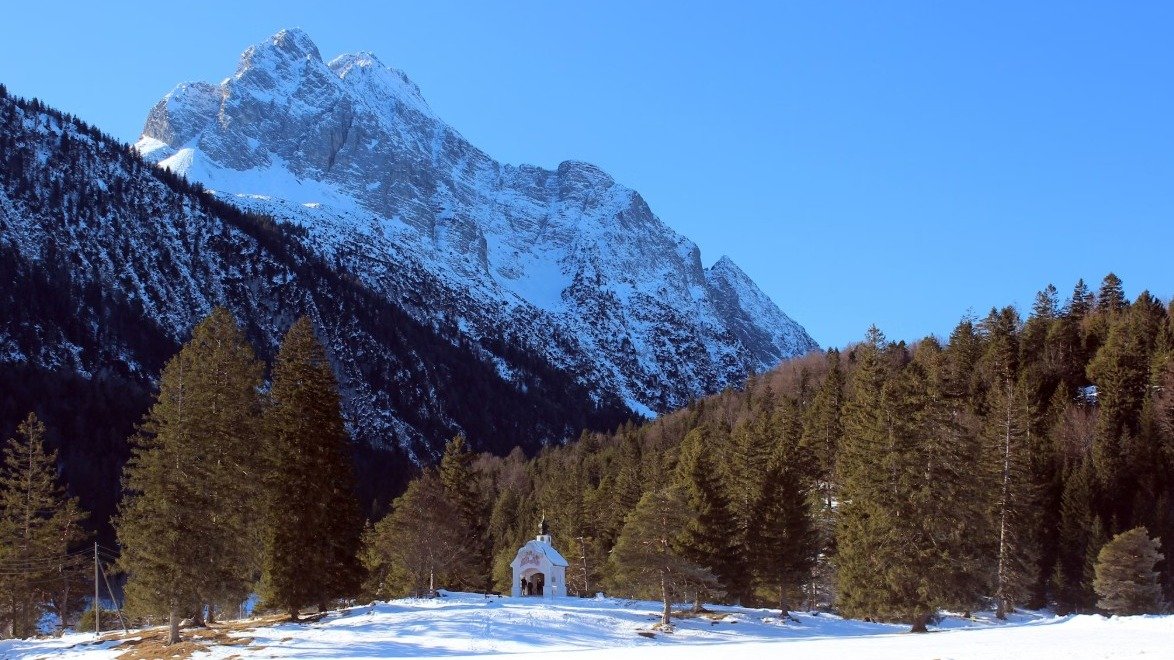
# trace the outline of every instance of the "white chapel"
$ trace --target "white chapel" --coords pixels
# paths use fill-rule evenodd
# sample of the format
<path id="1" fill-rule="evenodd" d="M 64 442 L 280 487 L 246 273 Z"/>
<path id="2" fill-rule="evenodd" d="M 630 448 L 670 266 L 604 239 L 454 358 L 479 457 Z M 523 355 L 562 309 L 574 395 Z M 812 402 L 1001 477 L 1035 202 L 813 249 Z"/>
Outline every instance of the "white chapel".
<path id="1" fill-rule="evenodd" d="M 513 570 L 512 597 L 530 596 L 550 599 L 566 595 L 565 572 L 569 562 L 553 547 L 545 515 L 539 525 L 539 535 L 521 547 L 511 565 Z"/>

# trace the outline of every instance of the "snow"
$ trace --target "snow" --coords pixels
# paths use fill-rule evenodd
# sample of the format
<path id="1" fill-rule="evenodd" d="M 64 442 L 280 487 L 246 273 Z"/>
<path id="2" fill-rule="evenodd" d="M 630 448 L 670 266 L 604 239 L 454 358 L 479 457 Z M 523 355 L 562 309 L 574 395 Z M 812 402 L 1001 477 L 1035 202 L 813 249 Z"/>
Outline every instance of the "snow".
<path id="1" fill-rule="evenodd" d="M 146 158 L 252 209 L 307 228 L 315 250 L 342 264 L 371 290 L 398 301 L 424 277 L 435 284 L 430 310 L 453 310 L 468 318 L 467 339 L 498 338 L 543 352 L 553 366 L 581 376 L 598 400 L 613 395 L 645 418 L 685 404 L 689 399 L 741 383 L 748 373 L 772 368 L 781 358 L 807 352 L 815 343 L 727 258 L 705 270 L 698 246 L 661 221 L 639 194 L 591 163 L 567 160 L 554 170 L 498 163 L 434 114 L 409 76 L 365 52 L 343 54 L 325 63 L 307 33 L 286 29 L 246 50 L 234 75 L 218 86 L 198 82 L 178 86 L 151 112 L 137 148 Z M 429 309 L 419 309 L 416 320 L 430 324 Z M 420 273 L 412 281 L 397 273 Z"/>
<path id="2" fill-rule="evenodd" d="M 531 598 L 486 597 L 472 594 L 446 594 L 443 598 L 399 600 L 343 610 L 316 623 L 280 625 L 238 633 L 252 642 L 247 646 L 214 646 L 200 658 L 257 657 L 374 658 L 405 657 L 479 657 L 523 653 L 536 659 L 707 660 L 716 657 L 752 657 L 825 658 L 857 657 L 905 659 L 932 658 L 1174 658 L 1174 615 L 1114 618 L 1091 615 L 1059 617 L 1045 613 L 1016 613 L 1006 622 L 997 622 L 987 613 L 970 620 L 948 615 L 929 634 L 913 635 L 904 626 L 845 620 L 830 614 L 795 613 L 793 620 L 780 621 L 773 611 L 731 607 L 712 607 L 718 618 L 675 619 L 672 634 L 653 630 L 660 604 L 600 598 L 592 599 L 560 598 L 552 602 Z M 57 639 L 0 641 L 0 657 L 113 658 L 121 652 L 111 641 L 95 644 L 91 634 L 70 634 Z"/>

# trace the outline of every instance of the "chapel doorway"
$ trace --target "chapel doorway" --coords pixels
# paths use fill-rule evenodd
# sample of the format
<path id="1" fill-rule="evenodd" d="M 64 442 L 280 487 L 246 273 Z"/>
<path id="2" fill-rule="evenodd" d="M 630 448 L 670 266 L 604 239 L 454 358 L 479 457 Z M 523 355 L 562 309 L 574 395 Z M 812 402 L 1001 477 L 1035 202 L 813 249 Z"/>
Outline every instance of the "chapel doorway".
<path id="1" fill-rule="evenodd" d="M 522 578 L 522 596 L 544 596 L 545 574 L 538 572 L 525 574 Z"/>

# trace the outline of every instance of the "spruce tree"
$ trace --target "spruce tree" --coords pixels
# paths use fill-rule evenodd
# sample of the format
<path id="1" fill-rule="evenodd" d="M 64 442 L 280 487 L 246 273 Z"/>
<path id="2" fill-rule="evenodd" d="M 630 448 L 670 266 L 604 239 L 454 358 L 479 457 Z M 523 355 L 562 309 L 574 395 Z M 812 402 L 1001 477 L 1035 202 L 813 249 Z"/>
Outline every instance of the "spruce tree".
<path id="1" fill-rule="evenodd" d="M 129 606 L 145 614 L 165 614 L 171 622 L 170 643 L 179 642 L 178 621 L 184 614 L 198 614 L 203 606 L 242 598 L 249 592 L 256 566 L 256 499 L 263 466 L 257 458 L 259 394 L 262 368 L 228 310 L 218 308 L 194 329 L 192 339 L 164 366 L 156 399 L 134 440 L 132 456 L 123 473 L 126 492 L 115 525 L 122 552 L 119 565 L 129 574 L 126 590 Z"/>
<path id="2" fill-rule="evenodd" d="M 1052 580 L 1053 591 L 1058 611 L 1062 613 L 1086 610 L 1092 606 L 1091 595 L 1085 587 L 1085 566 L 1094 524 L 1091 502 L 1092 494 L 1092 482 L 1090 461 L 1086 460 L 1077 464 L 1067 476 L 1062 492 L 1058 541 L 1059 553 Z"/>
<path id="3" fill-rule="evenodd" d="M 883 393 L 888 373 L 881 355 L 884 345 L 883 335 L 873 326 L 866 341 L 855 348 L 857 366 L 848 382 L 844 418 L 844 431 L 837 463 L 837 476 L 842 500 L 837 511 L 836 546 L 835 560 L 839 590 L 837 603 L 846 616 L 874 616 L 873 600 L 882 592 L 883 567 L 890 561 L 886 552 L 892 549 L 880 543 L 886 536 L 884 523 L 892 500 L 888 486 L 889 428 Z"/>
<path id="4" fill-rule="evenodd" d="M 1033 533 L 1038 502 L 1038 490 L 1033 480 L 1031 460 L 1029 404 L 1024 386 L 1017 381 L 1018 343 L 1016 339 L 1018 320 L 1013 308 L 1005 308 L 1001 312 L 993 313 L 984 324 L 988 346 L 983 363 L 990 382 L 988 393 L 984 451 L 987 462 L 987 476 L 990 480 L 992 497 L 990 506 L 992 543 L 995 559 L 992 579 L 997 618 L 1004 619 L 1009 610 L 1026 601 L 1036 580 L 1035 572 L 1036 546 Z"/>
<path id="5" fill-rule="evenodd" d="M 979 514 L 973 484 L 976 450 L 972 435 L 956 425 L 940 387 L 940 348 L 931 340 L 924 340 L 914 361 L 902 367 L 886 367 L 882 360 L 880 332 L 870 332 L 870 340 L 858 348 L 859 366 L 853 377 L 845 419 L 845 433 L 840 463 L 842 503 L 839 509 L 837 556 L 842 610 L 850 616 L 910 621 L 913 631 L 922 632 L 934 610 L 947 605 L 969 607 L 977 600 L 978 568 L 973 533 Z"/>
<path id="6" fill-rule="evenodd" d="M 686 558 L 710 571 L 717 578 L 720 588 L 709 595 L 719 595 L 721 591 L 744 594 L 748 580 L 747 570 L 736 535 L 737 530 L 724 489 L 709 454 L 710 446 L 705 427 L 691 430 L 683 440 L 677 465 L 676 481 L 683 490 L 691 514 L 683 529 L 679 543 Z M 694 593 L 696 610 L 700 608 L 702 592 Z"/>
<path id="7" fill-rule="evenodd" d="M 80 525 L 85 518 L 75 498 L 67 497 L 57 478 L 56 452 L 47 450 L 44 445 L 45 428 L 35 414 L 30 413 L 3 447 L 3 463 L 0 467 L 0 595 L 0 608 L 4 609 L 14 637 L 26 637 L 36 634 L 38 622 L 51 601 L 57 600 L 57 613 L 64 618 L 70 613 L 68 598 L 71 587 L 76 587 L 84 569 L 77 557 L 70 554 L 84 538 Z"/>
<path id="8" fill-rule="evenodd" d="M 1146 528 L 1138 527 L 1117 535 L 1100 550 L 1096 563 L 1094 588 L 1098 596 L 1097 607 L 1119 615 L 1131 615 L 1161 612 L 1163 608 L 1162 595 L 1158 574 L 1153 567 L 1165 557 L 1159 552 L 1160 544 L 1158 539 L 1150 539 Z"/>
<path id="9" fill-rule="evenodd" d="M 263 567 L 263 598 L 267 604 L 288 610 L 293 620 L 297 620 L 300 609 L 314 604 L 323 610 L 331 600 L 357 595 L 362 583 L 362 568 L 358 558 L 364 524 L 356 497 L 350 441 L 343 421 L 337 382 L 325 350 L 317 339 L 309 317 L 301 317 L 291 326 L 280 346 L 273 370 L 273 382 L 264 418 L 269 469 L 265 484 L 265 506 L 266 524 Z"/>
<path id="10" fill-rule="evenodd" d="M 1097 296 L 1096 305 L 1097 310 L 1112 313 L 1124 310 L 1128 305 L 1123 289 L 1122 282 L 1114 273 L 1109 273 L 1104 277 L 1099 291 Z"/>
<path id="11" fill-rule="evenodd" d="M 774 394 L 767 388 L 760 396 L 748 401 L 749 415 L 737 423 L 729 434 L 726 446 L 723 475 L 729 494 L 730 510 L 735 529 L 735 561 L 742 567 L 736 572 L 743 577 L 736 583 L 727 585 L 728 596 L 733 602 L 748 603 L 753 597 L 749 566 L 752 560 L 749 554 L 756 513 L 755 508 L 761 493 L 765 476 L 763 468 L 778 437 Z M 708 434 L 716 445 L 721 434 L 711 426 Z"/>
<path id="12" fill-rule="evenodd" d="M 463 533 L 462 551 L 457 571 L 452 576 L 454 583 L 447 586 L 455 589 L 488 591 L 491 587 L 492 577 L 490 568 L 491 550 L 488 544 L 488 522 L 490 510 L 477 490 L 473 471 L 471 466 L 474 456 L 468 449 L 464 437 L 459 435 L 451 439 L 446 445 L 440 466 L 440 476 L 446 492 L 454 507 Z"/>
<path id="13" fill-rule="evenodd" d="M 784 424 L 784 432 L 767 462 L 761 493 L 756 501 L 749 540 L 749 554 L 757 571 L 756 580 L 776 596 L 781 618 L 787 618 L 790 607 L 790 594 L 800 591 L 811 572 L 822 541 L 813 517 L 813 506 L 822 507 L 822 500 L 813 503 L 809 461 L 800 442 L 800 428 L 795 424 Z M 796 419 L 799 413 L 793 401 L 787 400 L 783 405 L 786 416 Z"/>
<path id="14" fill-rule="evenodd" d="M 812 494 L 817 500 L 816 526 L 819 539 L 819 548 L 813 578 L 814 597 L 822 597 L 831 600 L 834 588 L 833 569 L 829 559 L 835 555 L 835 503 L 839 498 L 836 462 L 843 432 L 843 412 L 845 393 L 845 378 L 839 350 L 831 349 L 826 356 L 827 374 L 819 385 L 811 403 L 803 412 L 803 448 L 814 456 L 814 486 Z"/>
<path id="15" fill-rule="evenodd" d="M 1128 312 L 1111 327 L 1107 339 L 1088 366 L 1088 374 L 1097 387 L 1098 423 L 1092 456 L 1096 479 L 1098 511 L 1106 522 L 1115 523 L 1121 528 L 1131 526 L 1133 518 L 1132 506 L 1136 476 L 1131 469 L 1130 449 L 1136 447 L 1136 439 L 1140 431 L 1140 418 L 1149 384 L 1153 338 L 1147 335 L 1145 310 L 1140 307 Z"/>
<path id="16" fill-rule="evenodd" d="M 430 469 L 410 483 L 405 493 L 393 502 L 391 513 L 368 530 L 364 538 L 363 550 L 364 566 L 368 573 L 367 583 L 364 591 L 371 596 L 384 599 L 406 596 L 432 595 L 451 578 L 453 566 L 459 564 L 461 557 L 466 551 L 466 531 L 460 520 L 461 514 L 435 470 Z"/>
<path id="17" fill-rule="evenodd" d="M 653 597 L 662 601 L 661 625 L 668 626 L 671 622 L 671 605 L 674 600 L 694 592 L 699 588 L 711 587 L 716 584 L 716 576 L 686 557 L 680 542 L 680 534 L 692 517 L 683 492 L 679 487 L 667 486 L 646 493 L 628 517 L 610 557 L 613 575 L 620 590 L 636 597 Z"/>

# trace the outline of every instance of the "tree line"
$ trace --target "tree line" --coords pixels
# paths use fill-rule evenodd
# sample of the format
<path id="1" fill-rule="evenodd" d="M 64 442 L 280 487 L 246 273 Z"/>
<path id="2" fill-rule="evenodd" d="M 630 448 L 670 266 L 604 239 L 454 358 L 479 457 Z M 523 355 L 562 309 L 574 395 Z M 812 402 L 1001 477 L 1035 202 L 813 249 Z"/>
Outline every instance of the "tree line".
<path id="1" fill-rule="evenodd" d="M 670 603 L 710 601 L 779 606 L 783 617 L 792 606 L 833 608 L 846 616 L 907 622 L 920 631 L 943 607 L 964 612 L 990 607 L 1000 619 L 1015 608 L 1052 606 L 1061 612 L 1115 611 L 1097 579 L 1128 553 L 1106 552 L 1110 539 L 1143 537 L 1151 549 L 1134 572 L 1152 588 L 1144 610 L 1155 611 L 1174 591 L 1174 579 L 1157 541 L 1174 535 L 1174 313 L 1148 292 L 1128 302 L 1119 279 L 1110 273 L 1095 294 L 1081 281 L 1063 305 L 1053 285 L 1039 292 L 1026 320 L 1012 307 L 993 309 L 983 318 L 965 317 L 944 341 L 931 336 L 913 344 L 889 341 L 875 328 L 857 345 L 793 360 L 735 390 L 702 400 L 642 426 L 627 424 L 610 434 L 584 433 L 577 442 L 545 448 L 537 457 L 472 455 L 460 440 L 450 443 L 442 466 L 415 479 L 387 517 L 367 530 L 368 593 L 381 598 L 426 591 L 435 585 L 508 591 L 511 560 L 543 511 L 551 521 L 556 544 L 568 559 L 568 592 L 661 599 L 667 624 Z"/>
<path id="2" fill-rule="evenodd" d="M 1081 282 L 1062 306 L 1053 286 L 1040 292 L 1026 321 L 1011 306 L 961 321 L 946 341 L 892 342 L 874 327 L 860 344 L 794 359 L 746 384 L 640 426 L 629 423 L 608 434 L 589 433 L 528 458 L 519 448 L 504 457 L 475 453 L 460 434 L 448 442 L 438 466 L 423 468 L 382 519 L 364 524 L 355 495 L 354 467 L 333 369 L 308 317 L 293 323 L 268 369 L 228 311 L 217 307 L 162 369 L 154 402 L 133 436 L 115 525 L 128 609 L 138 619 L 167 620 L 175 642 L 181 617 L 206 622 L 254 593 L 296 619 L 304 607 L 326 608 L 339 599 L 431 594 L 440 588 L 505 593 L 511 584 L 510 562 L 543 513 L 551 521 L 556 545 L 568 559 L 567 593 L 583 596 L 599 593 L 662 600 L 665 626 L 674 603 L 724 602 L 777 607 L 782 618 L 793 608 L 829 608 L 851 617 L 906 622 L 923 631 L 937 611 L 993 608 L 999 618 L 1018 607 L 1054 606 L 1058 611 L 1135 613 L 1160 610 L 1174 586 L 1159 540 L 1174 532 L 1171 492 L 1174 451 L 1174 313 L 1147 292 L 1128 302 L 1117 277 L 1109 275 L 1095 295 Z M 0 612 L 15 634 L 29 634 L 45 610 L 62 613 L 79 603 L 84 514 L 58 483 L 54 454 L 43 447 L 44 427 L 31 415 L 6 446 L 0 480 Z"/>

